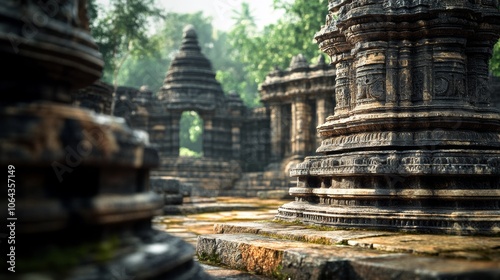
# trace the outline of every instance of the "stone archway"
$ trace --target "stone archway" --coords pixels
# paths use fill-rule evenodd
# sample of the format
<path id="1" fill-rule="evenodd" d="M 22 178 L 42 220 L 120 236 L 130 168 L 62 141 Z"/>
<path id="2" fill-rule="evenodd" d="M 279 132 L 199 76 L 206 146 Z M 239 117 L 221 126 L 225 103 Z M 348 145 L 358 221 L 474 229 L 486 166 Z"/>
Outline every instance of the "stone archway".
<path id="1" fill-rule="evenodd" d="M 184 111 L 181 115 L 179 123 L 179 156 L 184 157 L 197 157 L 195 158 L 203 157 L 204 152 L 203 149 L 203 144 L 204 122 L 203 118 L 195 111 Z"/>

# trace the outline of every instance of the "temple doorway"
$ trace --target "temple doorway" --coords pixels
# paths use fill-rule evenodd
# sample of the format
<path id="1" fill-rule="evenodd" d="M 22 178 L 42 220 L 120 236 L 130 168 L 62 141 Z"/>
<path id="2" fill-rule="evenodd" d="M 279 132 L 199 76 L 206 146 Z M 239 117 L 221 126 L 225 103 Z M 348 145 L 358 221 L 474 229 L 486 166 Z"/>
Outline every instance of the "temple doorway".
<path id="1" fill-rule="evenodd" d="M 180 142 L 179 151 L 179 155 L 182 157 L 203 157 L 203 120 L 196 111 L 186 111 L 182 113 L 180 121 L 180 125 L 179 138 Z"/>

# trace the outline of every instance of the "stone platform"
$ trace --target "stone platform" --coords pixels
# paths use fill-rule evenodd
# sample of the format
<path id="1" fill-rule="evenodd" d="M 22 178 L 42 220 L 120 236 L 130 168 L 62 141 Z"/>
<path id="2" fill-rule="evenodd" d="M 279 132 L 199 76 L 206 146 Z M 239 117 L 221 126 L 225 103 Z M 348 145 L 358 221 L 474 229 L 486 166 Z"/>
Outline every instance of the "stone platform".
<path id="1" fill-rule="evenodd" d="M 456 236 L 421 234 L 411 234 L 382 231 L 354 230 L 332 230 L 331 228 L 307 226 L 290 223 L 265 222 L 251 222 L 214 224 L 215 234 L 198 236 L 197 253 L 200 260 L 214 265 L 226 267 L 262 275 L 275 279 L 500 279 L 500 237 Z"/>
<path id="2" fill-rule="evenodd" d="M 183 209 L 187 210 L 187 213 L 181 215 L 175 214 L 167 214 L 160 216 L 156 216 L 153 221 L 153 224 L 156 229 L 165 231 L 172 235 L 183 239 L 195 247 L 199 235 L 212 234 L 215 223 L 228 222 L 244 222 L 270 220 L 277 214 L 277 207 L 287 201 L 285 200 L 268 199 L 264 200 L 253 198 L 217 197 L 214 202 L 210 203 L 206 198 L 193 198 Z M 221 266 L 216 266 L 203 263 L 202 267 L 213 279 L 226 280 L 258 280 L 269 279 L 269 277 L 254 274 Z M 235 205 L 245 206 L 245 209 L 235 208 Z"/>

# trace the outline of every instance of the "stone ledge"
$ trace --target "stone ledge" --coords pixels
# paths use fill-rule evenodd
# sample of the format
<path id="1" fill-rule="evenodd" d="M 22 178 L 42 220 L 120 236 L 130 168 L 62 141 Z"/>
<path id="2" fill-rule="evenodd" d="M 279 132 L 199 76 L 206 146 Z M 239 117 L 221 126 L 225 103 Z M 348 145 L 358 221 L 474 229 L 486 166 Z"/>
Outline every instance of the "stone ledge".
<path id="1" fill-rule="evenodd" d="M 254 205 L 249 205 L 236 203 L 232 204 L 227 204 L 215 202 L 216 203 L 203 203 L 195 204 L 173 205 L 165 205 L 163 208 L 163 213 L 166 215 L 185 215 L 203 213 L 218 212 L 225 211 L 248 210 L 252 210 L 257 207 Z"/>
<path id="2" fill-rule="evenodd" d="M 250 233 L 298 241 L 303 241 L 313 243 L 330 245 L 341 244 L 347 245 L 348 241 L 354 239 L 370 237 L 398 235 L 397 233 L 381 231 L 344 230 L 326 231 L 322 231 L 314 229 L 313 228 L 299 225 L 284 225 L 280 223 L 268 222 L 242 222 L 238 223 L 234 223 L 214 224 L 214 232 L 219 234 L 238 233 Z"/>
<path id="3" fill-rule="evenodd" d="M 213 229 L 219 234 L 198 236 L 197 254 L 201 260 L 278 279 L 342 279 L 500 279 L 500 237 L 473 237 L 434 235 L 404 234 L 384 231 L 340 230 L 323 231 L 300 225 L 286 225 L 270 222 L 248 222 L 239 223 L 216 224 Z"/>
<path id="4" fill-rule="evenodd" d="M 219 234 L 226 233 L 250 233 L 279 238 L 320 244 L 331 245 L 340 244 L 380 250 L 388 252 L 411 253 L 422 254 L 426 255 L 486 260 L 497 261 L 500 269 L 500 237 L 470 236 L 437 235 L 427 234 L 412 234 L 382 231 L 356 230 L 317 230 L 314 226 L 294 225 L 285 225 L 281 223 L 269 222 L 241 222 L 237 223 L 214 224 L 214 232 Z"/>
<path id="5" fill-rule="evenodd" d="M 378 251 L 339 245 L 333 245 L 329 248 L 322 245 L 289 240 L 285 240 L 250 234 L 236 234 L 206 235 L 198 237 L 197 254 L 200 260 L 230 267 L 236 269 L 264 275 L 279 279 L 286 279 L 291 275 L 295 279 L 320 279 L 324 276 L 333 277 L 333 279 L 345 279 L 346 269 L 345 260 L 380 256 L 384 253 Z M 397 256 L 401 254 L 388 254 Z"/>

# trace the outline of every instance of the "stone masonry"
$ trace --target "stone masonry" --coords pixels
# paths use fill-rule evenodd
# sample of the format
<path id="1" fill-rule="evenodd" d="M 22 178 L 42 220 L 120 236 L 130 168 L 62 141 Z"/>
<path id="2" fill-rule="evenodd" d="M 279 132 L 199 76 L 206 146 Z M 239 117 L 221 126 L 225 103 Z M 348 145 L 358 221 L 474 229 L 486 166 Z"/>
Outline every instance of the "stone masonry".
<path id="1" fill-rule="evenodd" d="M 300 54 L 292 58 L 289 69 L 283 70 L 277 69 L 268 74 L 264 82 L 260 87 L 260 94 L 262 102 L 271 112 L 271 152 L 272 160 L 281 164 L 283 170 L 288 171 L 290 165 L 301 162 L 308 155 L 313 155 L 320 138 L 316 131 L 316 126 L 322 124 L 333 111 L 334 104 L 335 68 L 325 63 L 324 56 L 320 56 L 317 65 L 310 65 L 304 55 Z"/>
<path id="2" fill-rule="evenodd" d="M 277 217 L 283 220 L 297 220 L 307 223 L 339 227 L 368 228 L 460 234 L 498 234 L 500 230 L 500 114 L 490 104 L 488 61 L 491 56 L 493 44 L 498 40 L 500 14 L 497 1 L 432 1 L 396 0 L 370 1 L 330 0 L 326 24 L 316 35 L 320 48 L 329 55 L 336 68 L 336 110 L 318 130 L 324 140 L 318 150 L 322 155 L 307 158 L 290 172 L 297 180 L 297 186 L 289 190 L 297 201 L 282 206 Z"/>

